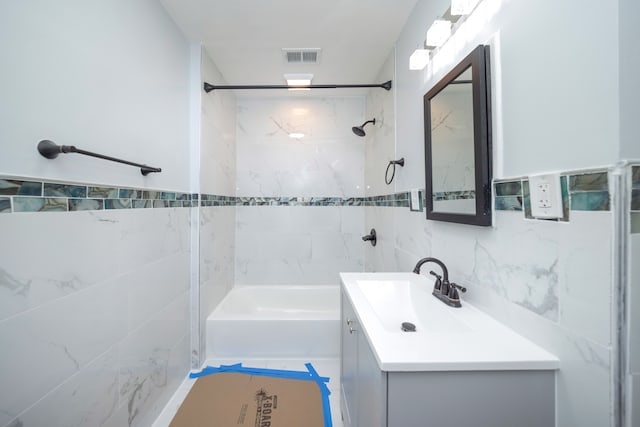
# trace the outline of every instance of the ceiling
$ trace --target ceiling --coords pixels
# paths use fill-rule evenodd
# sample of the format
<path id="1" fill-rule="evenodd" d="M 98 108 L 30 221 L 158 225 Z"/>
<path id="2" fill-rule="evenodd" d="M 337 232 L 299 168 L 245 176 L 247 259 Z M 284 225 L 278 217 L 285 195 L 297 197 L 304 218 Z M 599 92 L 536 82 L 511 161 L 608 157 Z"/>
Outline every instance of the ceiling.
<path id="1" fill-rule="evenodd" d="M 227 84 L 237 85 L 255 84 L 286 85 L 284 73 L 313 73 L 313 84 L 358 84 L 383 83 L 374 80 L 388 56 L 417 0 L 159 0 L 189 40 L 201 43 L 224 77 Z M 319 64 L 287 64 L 282 48 L 322 48 Z"/>

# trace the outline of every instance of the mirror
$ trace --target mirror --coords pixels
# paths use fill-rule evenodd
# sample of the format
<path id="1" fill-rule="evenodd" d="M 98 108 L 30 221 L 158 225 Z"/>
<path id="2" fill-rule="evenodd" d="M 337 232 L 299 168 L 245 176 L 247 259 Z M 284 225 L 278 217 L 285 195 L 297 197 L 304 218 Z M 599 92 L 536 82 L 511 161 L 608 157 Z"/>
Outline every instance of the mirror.
<path id="1" fill-rule="evenodd" d="M 489 50 L 489 46 L 479 45 L 430 90 L 424 95 L 425 159 L 426 183 L 425 205 L 427 219 L 486 226 L 491 225 L 491 136 Z"/>

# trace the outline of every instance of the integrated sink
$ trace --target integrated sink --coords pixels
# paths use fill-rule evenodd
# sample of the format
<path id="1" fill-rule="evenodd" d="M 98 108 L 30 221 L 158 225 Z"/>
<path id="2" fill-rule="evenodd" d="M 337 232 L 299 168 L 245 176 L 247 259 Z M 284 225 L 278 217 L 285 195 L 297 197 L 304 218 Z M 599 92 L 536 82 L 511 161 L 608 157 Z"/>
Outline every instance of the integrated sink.
<path id="1" fill-rule="evenodd" d="M 466 301 L 458 308 L 447 306 L 432 295 L 434 279 L 423 274 L 407 273 L 340 273 L 343 293 L 343 306 L 352 306 L 354 315 L 344 319 L 351 334 L 363 334 L 370 346 L 380 369 L 384 371 L 436 371 L 557 369 L 558 359 Z M 415 325 L 415 331 L 411 331 L 409 323 Z"/>
<path id="2" fill-rule="evenodd" d="M 439 307 L 429 288 L 408 280 L 374 280 L 356 280 L 356 284 L 364 299 L 371 308 L 383 328 L 389 332 L 396 333 L 404 332 L 402 328 L 402 323 L 407 322 L 413 323 L 416 327 L 416 332 L 427 332 L 458 333 L 471 330 L 468 326 L 448 312 L 446 306 Z"/>

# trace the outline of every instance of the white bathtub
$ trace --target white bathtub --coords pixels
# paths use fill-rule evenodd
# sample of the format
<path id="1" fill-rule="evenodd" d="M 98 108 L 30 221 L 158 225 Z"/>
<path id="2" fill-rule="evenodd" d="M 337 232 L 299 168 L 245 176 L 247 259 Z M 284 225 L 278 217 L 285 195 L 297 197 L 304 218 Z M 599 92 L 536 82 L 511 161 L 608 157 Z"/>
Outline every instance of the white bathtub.
<path id="1" fill-rule="evenodd" d="M 339 325 L 340 319 L 340 302 L 339 285 L 316 286 L 257 285 L 255 286 L 235 286 L 213 312 L 208 316 L 206 324 L 206 344 L 207 358 L 305 357 L 314 358 L 323 357 L 339 357 L 340 347 Z"/>

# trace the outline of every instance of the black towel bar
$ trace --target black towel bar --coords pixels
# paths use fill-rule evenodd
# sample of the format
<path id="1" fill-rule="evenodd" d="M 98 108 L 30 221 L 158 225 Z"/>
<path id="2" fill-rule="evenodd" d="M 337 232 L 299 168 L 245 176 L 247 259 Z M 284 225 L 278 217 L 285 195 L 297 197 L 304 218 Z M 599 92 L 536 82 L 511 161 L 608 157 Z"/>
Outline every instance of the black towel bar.
<path id="1" fill-rule="evenodd" d="M 107 160 L 138 167 L 141 169 L 141 173 L 145 176 L 153 172 L 161 172 L 161 168 L 157 168 L 120 159 L 79 149 L 74 146 L 57 145 L 53 141 L 47 140 L 41 140 L 38 144 L 37 149 L 42 156 L 50 159 L 54 159 L 61 153 L 76 153 Z"/>

